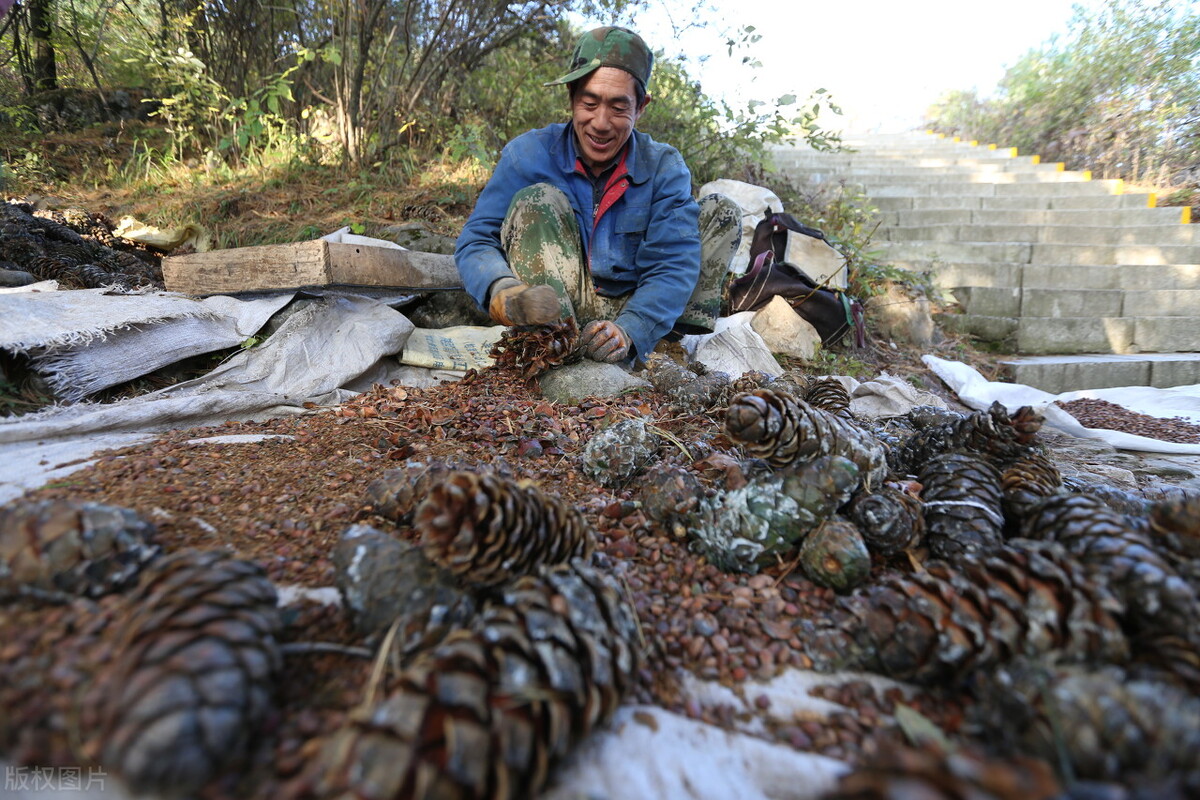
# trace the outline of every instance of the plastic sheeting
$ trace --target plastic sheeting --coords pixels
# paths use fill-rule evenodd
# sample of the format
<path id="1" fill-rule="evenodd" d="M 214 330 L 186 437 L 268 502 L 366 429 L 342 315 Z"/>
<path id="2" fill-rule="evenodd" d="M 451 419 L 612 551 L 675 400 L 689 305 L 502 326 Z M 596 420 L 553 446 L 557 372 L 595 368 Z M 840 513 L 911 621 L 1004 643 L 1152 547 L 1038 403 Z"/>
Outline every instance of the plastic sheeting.
<path id="1" fill-rule="evenodd" d="M 293 299 L 290 292 L 246 301 L 220 295 L 199 301 L 173 293 L 113 293 L 104 289 L 63 291 L 37 291 L 0 295 L 0 349 L 30 355 L 34 366 L 61 400 L 72 404 L 93 393 L 130 380 L 192 356 L 236 346 L 257 332 L 270 317 Z"/>
<path id="2" fill-rule="evenodd" d="M 98 450 L 125 445 L 148 438 L 147 434 L 177 428 L 220 424 L 227 420 L 251 420 L 304 412 L 305 404 L 336 405 L 355 393 L 344 388 L 364 374 L 375 371 L 379 362 L 401 351 L 414 326 L 405 316 L 375 299 L 349 296 L 323 298 L 294 314 L 263 345 L 240 352 L 207 375 L 136 398 L 104 405 L 88 404 L 51 408 L 36 414 L 0 420 L 0 503 L 28 488 L 41 485 L 69 461 L 82 462 Z"/>
<path id="3" fill-rule="evenodd" d="M 1151 453 L 1182 455 L 1200 455 L 1200 444 L 1173 443 L 1113 430 L 1087 428 L 1063 409 L 1052 404 L 1056 401 L 1064 402 L 1084 398 L 1094 398 L 1120 405 L 1132 411 L 1160 418 L 1182 418 L 1191 423 L 1200 424 L 1200 384 L 1162 389 L 1140 386 L 1082 390 L 1056 395 L 1021 384 L 988 381 L 969 365 L 926 355 L 922 360 L 969 407 L 982 411 L 998 400 L 1010 413 L 1023 406 L 1030 406 L 1044 415 L 1047 424 L 1076 437 L 1101 440 L 1119 449 Z"/>

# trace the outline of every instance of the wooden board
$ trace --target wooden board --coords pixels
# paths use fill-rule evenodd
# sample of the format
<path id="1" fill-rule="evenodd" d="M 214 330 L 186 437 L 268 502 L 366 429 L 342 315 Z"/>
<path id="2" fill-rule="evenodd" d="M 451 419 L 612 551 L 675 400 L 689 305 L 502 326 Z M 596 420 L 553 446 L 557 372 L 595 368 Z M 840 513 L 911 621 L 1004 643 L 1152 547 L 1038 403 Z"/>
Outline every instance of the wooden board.
<path id="1" fill-rule="evenodd" d="M 162 266 L 166 290 L 194 295 L 206 295 L 330 285 L 334 284 L 409 289 L 442 289 L 460 287 L 461 281 L 452 256 L 353 244 L 314 241 L 230 249 L 163 258 Z"/>

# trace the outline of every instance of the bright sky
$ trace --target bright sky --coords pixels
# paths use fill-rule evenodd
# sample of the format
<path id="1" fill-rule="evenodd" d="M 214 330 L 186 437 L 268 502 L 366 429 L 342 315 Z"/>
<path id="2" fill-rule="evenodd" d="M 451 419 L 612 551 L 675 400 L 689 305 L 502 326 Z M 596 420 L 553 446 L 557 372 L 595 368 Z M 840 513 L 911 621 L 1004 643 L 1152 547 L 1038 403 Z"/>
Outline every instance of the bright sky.
<path id="1" fill-rule="evenodd" d="M 845 127 L 855 130 L 903 130 L 918 125 L 926 107 L 947 89 L 975 89 L 990 94 L 1008 66 L 1029 49 L 1047 42 L 1054 33 L 1065 33 L 1074 0 L 1006 0 L 999 2 L 963 0 L 710 0 L 718 10 L 703 28 L 684 30 L 690 19 L 674 9 L 687 8 L 687 0 L 650 0 L 651 9 L 638 14 L 633 26 L 654 49 L 689 57 L 691 70 L 709 95 L 770 100 L 792 91 L 802 99 L 817 88 L 827 88 L 844 111 Z M 738 63 L 747 50 L 728 57 L 725 41 L 742 25 L 754 25 L 762 38 L 752 52 L 764 66 L 751 70 Z M 693 61 L 705 53 L 710 55 L 702 65 Z M 1081 0 L 1085 6 L 1094 6 L 1098 0 Z"/>

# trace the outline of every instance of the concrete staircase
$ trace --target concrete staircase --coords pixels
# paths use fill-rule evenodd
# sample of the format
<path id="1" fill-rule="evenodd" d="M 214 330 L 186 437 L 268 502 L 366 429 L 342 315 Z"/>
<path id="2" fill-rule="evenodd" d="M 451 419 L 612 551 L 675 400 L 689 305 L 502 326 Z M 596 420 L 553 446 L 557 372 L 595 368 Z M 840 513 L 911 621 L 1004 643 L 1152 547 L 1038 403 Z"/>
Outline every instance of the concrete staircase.
<path id="1" fill-rule="evenodd" d="M 936 285 L 959 303 L 964 313 L 941 316 L 942 326 L 994 343 L 1000 351 L 1019 354 L 1000 363 L 1010 379 L 1052 392 L 1131 385 L 1164 387 L 1200 383 L 1200 225 L 1189 225 L 1188 209 L 1155 207 L 1155 194 L 1128 191 L 1119 180 L 1102 180 L 1002 148 L 955 141 L 920 132 L 845 139 L 854 152 L 830 153 L 781 146 L 774 154 L 777 166 L 787 174 L 812 181 L 860 184 L 882 213 L 876 242 L 885 246 L 887 261 L 912 270 L 930 272 Z"/>

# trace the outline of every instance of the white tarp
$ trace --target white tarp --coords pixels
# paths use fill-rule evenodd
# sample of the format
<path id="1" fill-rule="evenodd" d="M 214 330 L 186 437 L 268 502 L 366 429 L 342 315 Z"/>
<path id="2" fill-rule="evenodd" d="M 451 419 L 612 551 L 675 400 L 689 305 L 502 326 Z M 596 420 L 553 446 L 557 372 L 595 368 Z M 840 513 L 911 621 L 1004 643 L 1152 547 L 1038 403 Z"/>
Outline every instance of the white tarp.
<path id="1" fill-rule="evenodd" d="M 1011 413 L 1022 406 L 1030 406 L 1045 416 L 1046 423 L 1076 437 L 1100 440 L 1120 449 L 1152 453 L 1183 455 L 1200 455 L 1200 444 L 1173 443 L 1113 430 L 1086 428 L 1062 408 L 1052 405 L 1055 401 L 1066 402 L 1083 398 L 1094 398 L 1120 405 L 1132 411 L 1160 418 L 1182 418 L 1194 424 L 1200 424 L 1200 384 L 1162 389 L 1141 386 L 1083 390 L 1055 395 L 1026 385 L 988 381 L 969 365 L 926 355 L 923 360 L 967 406 L 979 410 L 987 408 L 997 400 Z"/>
<path id="2" fill-rule="evenodd" d="M 292 292 L 247 300 L 218 296 L 199 301 L 173 292 L 117 293 L 102 289 L 62 291 L 35 291 L 0 295 L 0 349 L 30 355 L 34 368 L 42 375 L 59 399 L 70 404 L 105 388 L 119 384 L 196 355 L 237 346 L 258 331 L 270 317 L 293 298 Z"/>
<path id="3" fill-rule="evenodd" d="M 354 394 L 343 388 L 401 350 L 414 327 L 405 316 L 375 299 L 350 296 L 330 296 L 319 300 L 294 314 L 263 345 L 242 351 L 205 376 L 135 398 L 105 405 L 87 404 L 51 408 L 35 414 L 0 420 L 0 503 L 30 487 L 39 486 L 65 462 L 84 460 L 97 450 L 128 444 L 154 432 L 177 428 L 220 424 L 227 420 L 249 420 L 304 412 L 304 404 L 336 405 Z"/>

